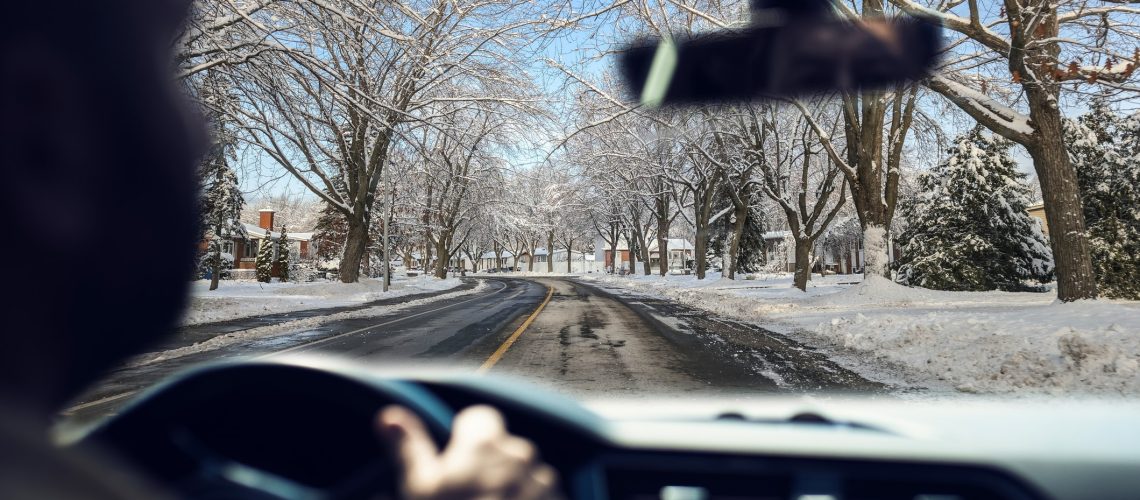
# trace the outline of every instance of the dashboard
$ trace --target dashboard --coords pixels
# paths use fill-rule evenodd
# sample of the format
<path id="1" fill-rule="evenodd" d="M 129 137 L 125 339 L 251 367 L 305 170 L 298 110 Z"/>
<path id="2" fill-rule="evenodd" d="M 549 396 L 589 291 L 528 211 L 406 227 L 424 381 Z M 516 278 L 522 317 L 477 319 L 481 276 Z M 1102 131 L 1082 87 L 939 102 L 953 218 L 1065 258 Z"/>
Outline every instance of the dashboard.
<path id="1" fill-rule="evenodd" d="M 473 404 L 489 404 L 504 413 L 510 431 L 534 441 L 545 460 L 560 471 L 565 495 L 575 499 L 652 500 L 732 500 L 761 499 L 824 500 L 897 499 L 918 500 L 1140 498 L 1140 409 L 1132 402 L 1087 402 L 1076 405 L 920 403 L 898 401 L 775 399 L 740 401 L 710 400 L 616 400 L 582 404 L 516 381 L 493 377 L 420 374 L 380 374 L 337 362 L 292 361 L 232 363 L 196 370 L 151 391 L 120 414 L 88 432 L 82 441 L 110 449 L 174 488 L 184 498 L 374 498 L 377 492 L 395 496 L 392 468 L 371 427 L 376 410 L 388 404 L 404 404 L 420 414 L 439 443 L 445 443 L 453 412 Z"/>

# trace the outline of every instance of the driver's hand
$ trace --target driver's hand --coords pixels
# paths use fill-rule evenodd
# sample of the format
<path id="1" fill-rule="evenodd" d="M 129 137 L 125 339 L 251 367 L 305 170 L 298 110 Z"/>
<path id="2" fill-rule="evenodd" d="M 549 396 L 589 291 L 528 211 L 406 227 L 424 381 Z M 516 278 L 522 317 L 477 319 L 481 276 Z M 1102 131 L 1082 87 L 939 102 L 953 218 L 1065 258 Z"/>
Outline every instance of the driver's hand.
<path id="1" fill-rule="evenodd" d="M 419 418 L 404 407 L 393 406 L 384 409 L 379 416 L 380 433 L 387 439 L 402 470 L 401 490 L 406 500 L 520 499 L 525 500 L 554 498 L 558 496 L 556 471 L 539 459 L 535 446 L 528 440 L 508 434 L 499 411 L 487 406 L 473 406 L 459 413 L 455 418 L 450 442 L 442 452 L 438 449 Z"/>

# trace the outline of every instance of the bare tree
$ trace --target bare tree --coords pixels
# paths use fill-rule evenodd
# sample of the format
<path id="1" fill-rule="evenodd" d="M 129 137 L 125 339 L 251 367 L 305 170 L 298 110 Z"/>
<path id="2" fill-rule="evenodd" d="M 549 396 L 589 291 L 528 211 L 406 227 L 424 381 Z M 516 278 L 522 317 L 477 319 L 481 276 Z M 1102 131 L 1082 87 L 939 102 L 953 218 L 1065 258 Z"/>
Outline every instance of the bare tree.
<path id="1" fill-rule="evenodd" d="M 435 0 L 419 6 L 345 1 L 335 3 L 291 3 L 287 13 L 291 28 L 273 36 L 278 45 L 289 49 L 262 55 L 263 63 L 244 67 L 241 89 L 246 99 L 235 112 L 241 117 L 248 141 L 347 219 L 348 232 L 339 275 L 343 282 L 356 281 L 367 250 L 375 195 L 394 143 L 406 139 L 410 126 L 430 126 L 440 103 L 493 101 L 527 107 L 529 99 L 517 97 L 520 89 L 529 88 L 520 73 L 508 71 L 518 64 L 509 57 L 512 49 L 525 41 L 516 41 L 513 35 L 531 23 L 515 14 L 528 4 L 522 0 L 493 2 L 459 2 Z"/>
<path id="2" fill-rule="evenodd" d="M 847 178 L 841 174 L 841 168 L 833 158 L 825 154 L 824 147 L 817 141 L 809 123 L 816 123 L 805 115 L 791 117 L 772 108 L 768 108 L 763 115 L 756 113 L 748 127 L 750 147 L 748 151 L 752 161 L 762 174 L 762 190 L 770 198 L 779 204 L 785 215 L 795 246 L 795 269 L 794 286 L 805 291 L 813 263 L 812 252 L 818 238 L 823 235 L 846 201 Z"/>

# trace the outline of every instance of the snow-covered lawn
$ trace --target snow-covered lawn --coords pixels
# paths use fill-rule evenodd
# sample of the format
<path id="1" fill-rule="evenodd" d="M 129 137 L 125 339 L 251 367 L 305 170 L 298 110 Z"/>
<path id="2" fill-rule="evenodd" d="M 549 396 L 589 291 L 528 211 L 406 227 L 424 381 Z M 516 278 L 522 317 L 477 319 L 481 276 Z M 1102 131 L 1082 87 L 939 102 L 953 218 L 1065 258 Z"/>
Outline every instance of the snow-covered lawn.
<path id="1" fill-rule="evenodd" d="M 624 277 L 586 275 L 583 280 L 665 297 L 730 317 L 755 322 L 808 343 L 829 348 L 838 353 L 856 353 L 865 361 L 844 363 L 869 378 L 883 379 L 883 365 L 900 369 L 904 380 L 934 388 L 947 388 L 966 393 L 1140 395 L 1140 302 L 1102 300 L 1059 303 L 1054 293 L 946 292 L 904 287 L 883 279 L 861 280 L 861 276 L 814 276 L 807 294 L 791 288 L 791 275 L 758 276 L 756 280 L 721 280 L 715 275 L 703 281 L 691 276 L 647 276 Z"/>
<path id="2" fill-rule="evenodd" d="M 357 305 L 380 299 L 427 292 L 449 290 L 462 283 L 458 278 L 439 279 L 428 276 L 406 278 L 393 274 L 393 283 L 388 293 L 382 292 L 382 280 L 364 279 L 357 283 L 349 284 L 327 281 L 307 283 L 263 283 L 252 281 L 222 281 L 217 290 L 209 291 L 209 280 L 200 280 L 192 283 L 191 298 L 182 321 L 183 326 L 299 310 Z"/>

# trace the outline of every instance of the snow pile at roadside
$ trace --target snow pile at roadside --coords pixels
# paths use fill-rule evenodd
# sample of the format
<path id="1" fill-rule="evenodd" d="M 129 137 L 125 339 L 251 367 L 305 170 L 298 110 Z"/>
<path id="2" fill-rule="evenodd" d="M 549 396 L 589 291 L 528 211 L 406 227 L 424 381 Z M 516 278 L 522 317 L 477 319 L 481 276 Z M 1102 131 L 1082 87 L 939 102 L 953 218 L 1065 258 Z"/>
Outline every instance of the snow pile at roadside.
<path id="1" fill-rule="evenodd" d="M 300 319 L 263 327 L 249 329 L 217 336 L 203 342 L 162 352 L 145 354 L 129 362 L 127 366 L 141 366 L 194 354 L 218 349 L 249 341 L 271 337 L 318 327 L 325 323 L 348 319 L 386 315 L 409 308 L 437 301 L 455 298 L 482 292 L 487 288 L 486 282 L 480 282 L 472 289 L 451 292 L 392 305 L 377 306 L 327 315 Z"/>
<path id="2" fill-rule="evenodd" d="M 457 278 L 441 279 L 423 276 L 403 279 L 393 275 L 393 283 L 388 293 L 382 292 L 382 280 L 364 279 L 357 283 L 346 284 L 337 282 L 287 283 L 266 283 L 243 281 L 223 281 L 217 290 L 209 291 L 209 280 L 199 280 L 191 284 L 191 297 L 182 321 L 182 325 L 193 325 L 291 311 L 357 305 L 380 299 L 428 292 L 448 290 L 460 285 L 461 281 Z"/>
<path id="3" fill-rule="evenodd" d="M 838 352 L 852 351 L 871 361 L 847 366 L 869 378 L 879 379 L 881 365 L 900 367 L 911 379 L 932 387 L 951 387 L 965 393 L 987 393 L 1140 395 L 1140 302 L 1102 300 L 1059 303 L 1054 293 L 947 292 L 905 287 L 880 278 L 857 284 L 839 284 L 859 280 L 858 276 L 813 277 L 813 285 L 806 294 L 790 288 L 790 277 L 768 280 L 778 286 L 763 288 L 765 281 L 694 280 L 689 277 L 641 277 L 634 279 L 605 276 L 583 279 L 661 296 L 730 317 L 762 323 L 767 328 L 796 335 L 799 340 Z"/>

